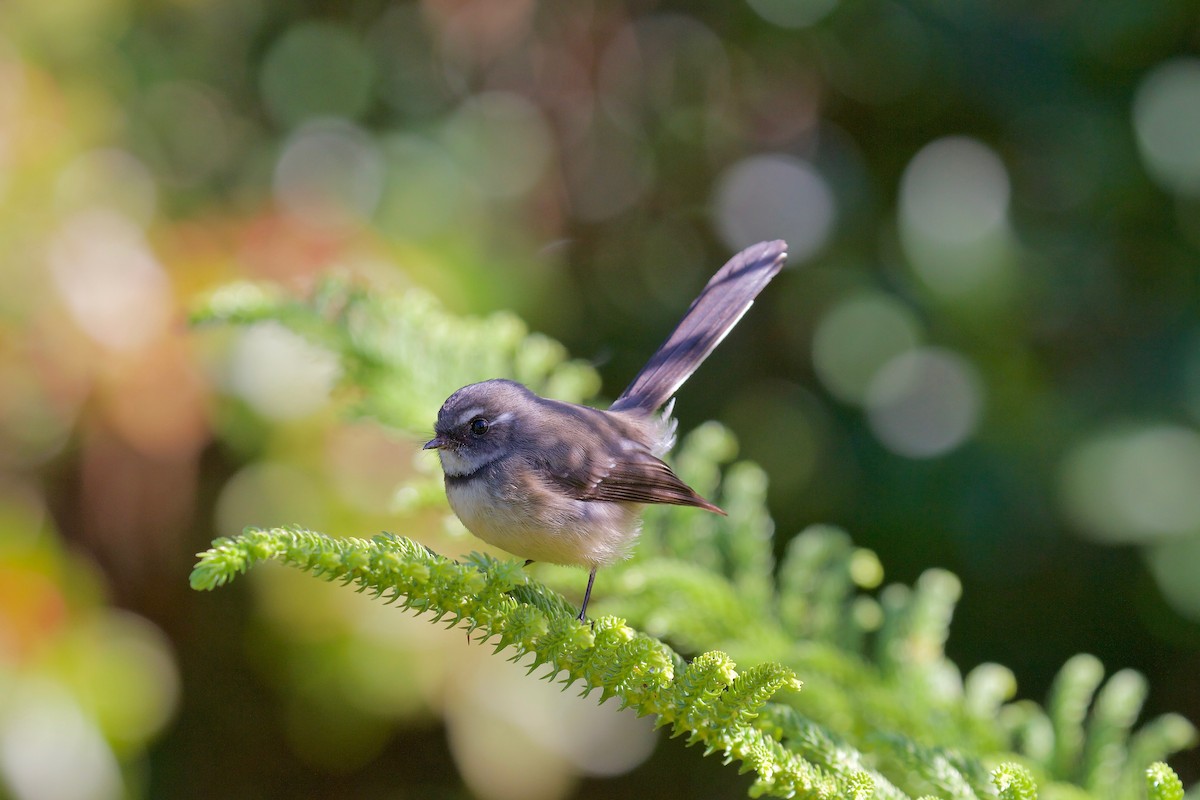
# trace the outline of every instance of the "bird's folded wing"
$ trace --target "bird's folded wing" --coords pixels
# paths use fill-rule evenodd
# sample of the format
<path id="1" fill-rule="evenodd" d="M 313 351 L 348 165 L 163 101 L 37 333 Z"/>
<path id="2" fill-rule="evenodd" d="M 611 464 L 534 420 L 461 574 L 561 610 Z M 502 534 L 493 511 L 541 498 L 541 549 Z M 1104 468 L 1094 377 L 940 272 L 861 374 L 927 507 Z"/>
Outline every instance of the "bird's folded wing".
<path id="1" fill-rule="evenodd" d="M 666 463 L 647 453 L 631 453 L 630 457 L 603 464 L 597 464 L 584 481 L 564 475 L 555 475 L 550 478 L 577 499 L 594 501 L 627 502 L 692 506 L 723 514 L 722 510 L 698 494 L 675 474 Z"/>

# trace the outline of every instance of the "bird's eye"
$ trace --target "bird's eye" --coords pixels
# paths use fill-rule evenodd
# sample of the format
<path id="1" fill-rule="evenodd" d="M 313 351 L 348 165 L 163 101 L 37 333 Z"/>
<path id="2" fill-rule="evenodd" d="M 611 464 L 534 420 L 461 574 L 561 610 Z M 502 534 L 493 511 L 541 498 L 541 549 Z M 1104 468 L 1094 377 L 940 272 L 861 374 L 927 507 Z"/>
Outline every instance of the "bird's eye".
<path id="1" fill-rule="evenodd" d="M 478 416 L 469 423 L 469 427 L 472 434 L 476 436 L 482 436 L 488 432 L 490 425 L 487 419 Z"/>

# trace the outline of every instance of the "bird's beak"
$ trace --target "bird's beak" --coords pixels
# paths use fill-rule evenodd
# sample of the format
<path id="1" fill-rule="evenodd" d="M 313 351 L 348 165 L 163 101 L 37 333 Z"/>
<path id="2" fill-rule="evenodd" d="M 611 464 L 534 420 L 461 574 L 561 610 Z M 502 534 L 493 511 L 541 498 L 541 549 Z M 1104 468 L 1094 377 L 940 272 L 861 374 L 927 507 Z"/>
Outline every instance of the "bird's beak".
<path id="1" fill-rule="evenodd" d="M 439 435 L 424 444 L 422 449 L 425 450 L 434 449 L 438 449 L 446 445 L 446 441 Z"/>

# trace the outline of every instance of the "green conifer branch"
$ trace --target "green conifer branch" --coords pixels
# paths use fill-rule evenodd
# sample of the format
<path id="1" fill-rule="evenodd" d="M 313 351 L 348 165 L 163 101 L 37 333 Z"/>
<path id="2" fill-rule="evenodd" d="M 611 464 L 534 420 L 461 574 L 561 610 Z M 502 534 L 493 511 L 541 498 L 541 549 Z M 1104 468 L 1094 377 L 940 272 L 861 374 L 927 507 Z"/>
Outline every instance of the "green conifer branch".
<path id="1" fill-rule="evenodd" d="M 337 539 L 303 529 L 247 529 L 240 537 L 220 539 L 202 555 L 191 575 L 192 588 L 203 590 L 219 587 L 260 561 L 276 560 L 375 595 L 406 609 L 428 613 L 432 621 L 479 632 L 476 642 L 495 640 L 497 650 L 511 648 L 513 660 L 525 660 L 530 672 L 547 665 L 546 679 L 559 679 L 565 687 L 582 682 L 585 694 L 599 688 L 602 697 L 615 696 L 641 714 L 654 714 L 677 735 L 687 735 L 689 744 L 703 744 L 706 753 L 721 752 L 727 761 L 737 761 L 756 772 L 755 794 L 787 797 L 861 796 L 865 785 L 861 775 L 848 782 L 824 773 L 751 724 L 776 693 L 785 688 L 800 689 L 793 671 L 779 664 L 762 664 L 740 673 L 728 655 L 712 650 L 687 663 L 665 644 L 631 629 L 619 617 L 601 617 L 592 627 L 578 622 L 570 604 L 524 576 L 517 562 L 503 562 L 477 555 L 463 563 L 452 562 L 403 537 L 380 535 L 371 540 Z"/>

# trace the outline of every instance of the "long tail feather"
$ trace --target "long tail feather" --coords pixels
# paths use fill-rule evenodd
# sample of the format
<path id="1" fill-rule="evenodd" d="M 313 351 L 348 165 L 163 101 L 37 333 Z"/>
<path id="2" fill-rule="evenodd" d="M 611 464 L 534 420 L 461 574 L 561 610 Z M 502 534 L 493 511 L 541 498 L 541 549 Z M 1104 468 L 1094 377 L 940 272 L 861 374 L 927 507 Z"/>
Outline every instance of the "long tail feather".
<path id="1" fill-rule="evenodd" d="M 735 255 L 714 275 L 693 303 L 681 322 L 611 407 L 615 410 L 639 409 L 650 412 L 664 405 L 725 337 L 751 306 L 755 298 L 782 268 L 787 256 L 786 243 L 781 240 L 757 243 Z"/>

